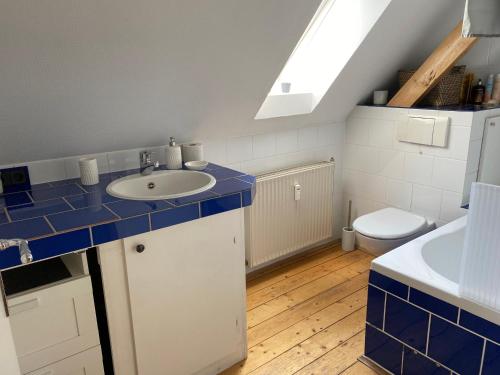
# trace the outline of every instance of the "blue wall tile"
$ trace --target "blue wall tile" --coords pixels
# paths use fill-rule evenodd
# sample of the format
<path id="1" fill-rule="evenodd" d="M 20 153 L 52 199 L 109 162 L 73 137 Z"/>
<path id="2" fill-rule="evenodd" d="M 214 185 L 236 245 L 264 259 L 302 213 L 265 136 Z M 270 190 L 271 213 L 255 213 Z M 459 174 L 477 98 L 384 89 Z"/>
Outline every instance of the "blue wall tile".
<path id="1" fill-rule="evenodd" d="M 119 239 L 128 237 L 139 234 L 144 233 L 149 231 L 149 215 L 143 215 L 141 216 L 135 217 L 115 222 L 92 227 L 92 231 L 93 245 L 97 245 Z"/>
<path id="2" fill-rule="evenodd" d="M 480 375 L 500 375 L 500 346 L 495 344 L 491 342 L 487 342 L 486 347 L 484 360 L 482 374 Z"/>
<path id="3" fill-rule="evenodd" d="M 484 340 L 477 336 L 443 319 L 432 315 L 429 342 L 428 355 L 435 360 L 441 363 L 462 375 L 477 375 L 479 371 Z"/>
<path id="4" fill-rule="evenodd" d="M 59 186 L 51 188 L 40 190 L 33 190 L 29 192 L 34 200 L 45 200 L 62 197 L 81 194 L 85 192 L 76 184 L 69 184 L 67 185 Z"/>
<path id="5" fill-rule="evenodd" d="M 401 365 L 403 345 L 387 335 L 368 325 L 366 326 L 365 347 L 365 355 L 389 371 L 395 374 L 401 374 Z"/>
<path id="6" fill-rule="evenodd" d="M 60 212 L 69 210 L 73 210 L 62 198 L 58 198 L 45 201 L 41 201 L 19 206 L 9 208 L 8 211 L 10 216 L 12 220 L 22 220 L 46 215 Z"/>
<path id="7" fill-rule="evenodd" d="M 385 297 L 386 293 L 375 287 L 369 285 L 368 290 L 367 317 L 366 320 L 370 323 L 382 329 L 383 327 L 384 312 L 385 304 Z"/>
<path id="8" fill-rule="evenodd" d="M 379 287 L 387 291 L 404 299 L 406 299 L 408 294 L 408 286 L 381 274 L 375 271 L 371 270 L 369 277 L 369 281 L 370 283 Z"/>
<path id="9" fill-rule="evenodd" d="M 112 213 L 106 208 L 101 206 L 87 208 L 50 215 L 46 217 L 57 231 L 61 231 L 97 224 L 118 219 L 118 217 Z"/>
<path id="10" fill-rule="evenodd" d="M 5 239 L 16 238 L 29 239 L 46 235 L 54 233 L 44 218 L 34 218 L 0 225 L 0 238 L 7 238 Z"/>
<path id="11" fill-rule="evenodd" d="M 143 201 L 123 200 L 116 202 L 107 204 L 107 207 L 122 218 L 132 217 L 156 211 L 163 210 L 173 207 L 173 206 L 165 201 Z"/>
<path id="12" fill-rule="evenodd" d="M 25 192 L 22 192 L 18 193 L 14 193 L 10 194 L 0 195 L 0 207 L 7 207 L 31 203 L 32 201 L 28 194 Z"/>
<path id="13" fill-rule="evenodd" d="M 387 295 L 385 325 L 385 331 L 412 347 L 422 352 L 425 352 L 429 319 L 430 314 L 414 306 L 391 295 Z"/>
<path id="14" fill-rule="evenodd" d="M 212 198 L 217 197 L 218 195 L 210 191 L 206 191 L 201 193 L 187 196 L 168 200 L 169 203 L 174 205 L 176 206 L 180 206 L 195 202 Z"/>
<path id="15" fill-rule="evenodd" d="M 461 310 L 460 317 L 460 325 L 469 329 L 481 335 L 499 343 L 500 343 L 500 326 L 486 320 L 470 313 L 464 310 Z"/>
<path id="16" fill-rule="evenodd" d="M 458 307 L 443 301 L 439 299 L 415 289 L 411 288 L 410 291 L 410 301 L 423 308 L 427 309 L 435 314 L 452 321 L 456 323 L 458 316 Z"/>
<path id="17" fill-rule="evenodd" d="M 197 219 L 199 218 L 199 204 L 190 204 L 190 205 L 168 209 L 169 210 L 155 212 L 150 214 L 151 218 L 151 224 L 152 230 L 159 229 Z"/>
<path id="18" fill-rule="evenodd" d="M 66 199 L 71 205 L 77 209 L 82 208 L 93 206 L 98 206 L 107 203 L 115 202 L 122 200 L 103 192 L 97 191 L 98 192 L 87 193 L 85 194 L 68 197 Z"/>
<path id="19" fill-rule="evenodd" d="M 239 193 L 231 195 L 220 197 L 200 202 L 201 210 L 201 216 L 203 217 L 212 215 L 231 210 L 236 209 L 241 207 L 241 196 Z"/>
<path id="20" fill-rule="evenodd" d="M 439 366 L 438 364 L 422 355 L 407 347 L 404 348 L 403 372 L 401 372 L 405 375 L 450 375 L 450 371 L 444 368 Z"/>

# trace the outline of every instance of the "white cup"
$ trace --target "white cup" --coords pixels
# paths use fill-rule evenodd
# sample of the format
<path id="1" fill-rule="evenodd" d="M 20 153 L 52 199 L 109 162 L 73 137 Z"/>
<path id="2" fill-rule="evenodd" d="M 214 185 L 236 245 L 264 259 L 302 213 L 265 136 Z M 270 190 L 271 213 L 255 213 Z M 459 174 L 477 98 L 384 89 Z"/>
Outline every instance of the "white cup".
<path id="1" fill-rule="evenodd" d="M 291 89 L 291 83 L 289 82 L 283 82 L 282 81 L 281 86 L 282 93 L 289 93 Z"/>
<path id="2" fill-rule="evenodd" d="M 379 91 L 374 91 L 373 96 L 373 104 L 376 105 L 386 105 L 388 100 L 388 91 L 386 90 L 381 90 Z"/>
<path id="3" fill-rule="evenodd" d="M 97 162 L 96 158 L 83 158 L 79 160 L 80 175 L 81 181 L 83 185 L 94 185 L 99 183 L 99 176 Z"/>

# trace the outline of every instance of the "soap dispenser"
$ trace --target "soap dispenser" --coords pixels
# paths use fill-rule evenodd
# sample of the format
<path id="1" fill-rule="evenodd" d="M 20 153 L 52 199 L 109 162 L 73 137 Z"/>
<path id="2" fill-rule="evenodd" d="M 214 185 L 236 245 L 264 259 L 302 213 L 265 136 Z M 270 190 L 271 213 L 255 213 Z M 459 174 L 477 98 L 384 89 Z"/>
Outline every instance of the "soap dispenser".
<path id="1" fill-rule="evenodd" d="M 170 137 L 170 141 L 168 146 L 166 148 L 165 153 L 166 165 L 167 169 L 181 169 L 182 167 L 182 159 L 181 148 L 178 144 L 177 146 L 174 137 Z"/>

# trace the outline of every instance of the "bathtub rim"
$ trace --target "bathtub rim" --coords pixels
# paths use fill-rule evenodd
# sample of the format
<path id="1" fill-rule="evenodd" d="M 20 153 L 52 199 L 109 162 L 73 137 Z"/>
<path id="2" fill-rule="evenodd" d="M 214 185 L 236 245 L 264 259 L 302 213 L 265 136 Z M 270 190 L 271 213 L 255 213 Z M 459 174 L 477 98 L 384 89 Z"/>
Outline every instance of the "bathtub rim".
<path id="1" fill-rule="evenodd" d="M 500 313 L 487 307 L 460 297 L 458 288 L 458 284 L 446 278 L 435 271 L 428 265 L 423 258 L 421 251 L 423 245 L 440 236 L 453 233 L 465 227 L 467 218 L 464 216 L 460 218 L 434 230 L 403 245 L 392 251 L 374 259 L 371 264 L 371 269 L 381 274 L 391 278 L 446 302 L 452 304 L 477 316 L 485 319 L 500 326 Z M 408 267 L 403 260 L 410 255 L 416 262 L 415 267 Z"/>

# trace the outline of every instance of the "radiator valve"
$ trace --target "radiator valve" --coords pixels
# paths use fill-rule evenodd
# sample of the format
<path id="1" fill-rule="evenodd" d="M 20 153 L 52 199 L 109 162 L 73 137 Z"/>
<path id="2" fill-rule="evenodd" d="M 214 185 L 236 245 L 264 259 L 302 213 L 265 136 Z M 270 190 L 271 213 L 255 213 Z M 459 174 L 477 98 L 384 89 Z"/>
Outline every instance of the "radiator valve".
<path id="1" fill-rule="evenodd" d="M 294 189 L 294 193 L 295 201 L 299 201 L 301 197 L 301 185 L 299 184 L 295 184 Z"/>

